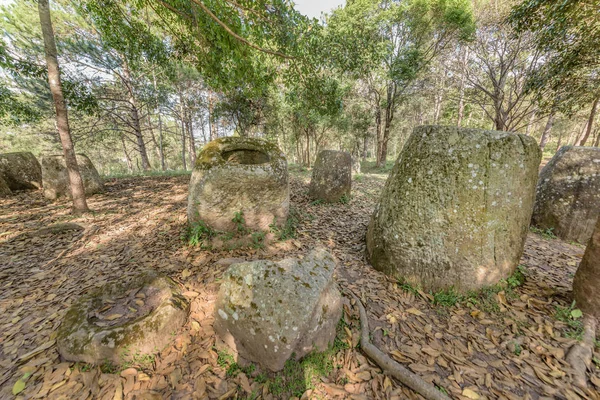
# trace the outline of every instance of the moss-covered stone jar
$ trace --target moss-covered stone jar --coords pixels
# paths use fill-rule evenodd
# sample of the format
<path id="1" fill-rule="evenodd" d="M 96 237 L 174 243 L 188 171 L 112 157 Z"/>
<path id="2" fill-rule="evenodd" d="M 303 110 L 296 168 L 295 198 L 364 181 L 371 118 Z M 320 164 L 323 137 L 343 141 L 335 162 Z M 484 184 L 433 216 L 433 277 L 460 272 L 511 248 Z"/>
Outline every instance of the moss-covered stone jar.
<path id="1" fill-rule="evenodd" d="M 154 354 L 164 349 L 171 341 L 176 333 L 187 321 L 189 302 L 181 295 L 179 287 L 174 281 L 153 271 L 147 271 L 125 282 L 108 284 L 76 301 L 67 312 L 57 334 L 57 345 L 59 353 L 65 360 L 95 364 L 109 362 L 119 365 L 145 355 Z"/>
<path id="2" fill-rule="evenodd" d="M 271 225 L 281 226 L 287 218 L 289 207 L 289 189 L 287 163 L 285 156 L 275 144 L 259 138 L 227 137 L 214 140 L 205 145 L 199 154 L 190 179 L 187 215 L 190 224 L 201 221 L 212 229 L 223 231 L 236 231 L 237 223 L 231 220 L 240 212 L 248 229 L 254 230 L 269 231 Z"/>

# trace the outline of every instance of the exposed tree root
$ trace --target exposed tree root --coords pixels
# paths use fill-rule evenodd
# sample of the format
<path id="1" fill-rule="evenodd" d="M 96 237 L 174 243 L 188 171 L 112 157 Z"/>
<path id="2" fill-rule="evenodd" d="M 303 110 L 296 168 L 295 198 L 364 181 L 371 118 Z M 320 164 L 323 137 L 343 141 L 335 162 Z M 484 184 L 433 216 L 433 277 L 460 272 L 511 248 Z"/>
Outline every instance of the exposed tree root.
<path id="1" fill-rule="evenodd" d="M 426 382 L 417 375 L 413 373 L 400 364 L 395 361 L 388 356 L 371 343 L 369 339 L 370 335 L 367 316 L 366 312 L 362 303 L 353 293 L 348 292 L 354 299 L 360 311 L 361 331 L 361 348 L 365 354 L 371 358 L 379 367 L 402 383 L 429 400 L 449 400 L 449 397 L 445 395 L 432 385 Z"/>
<path id="2" fill-rule="evenodd" d="M 591 366 L 597 322 L 595 317 L 586 314 L 583 319 L 584 329 L 582 341 L 572 346 L 568 353 L 566 360 L 572 367 L 574 371 L 573 382 L 576 385 L 582 388 L 587 388 L 587 371 Z"/>

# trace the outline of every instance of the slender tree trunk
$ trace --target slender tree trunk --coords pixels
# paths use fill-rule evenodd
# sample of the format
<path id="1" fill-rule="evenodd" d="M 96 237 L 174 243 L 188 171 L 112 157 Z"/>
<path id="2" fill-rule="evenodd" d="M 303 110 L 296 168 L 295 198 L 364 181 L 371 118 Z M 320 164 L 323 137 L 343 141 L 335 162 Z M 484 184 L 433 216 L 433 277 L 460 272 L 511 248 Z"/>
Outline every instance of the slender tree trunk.
<path id="1" fill-rule="evenodd" d="M 530 135 L 535 119 L 536 115 L 536 111 L 534 110 L 531 114 L 530 118 L 527 125 L 525 134 L 528 135 Z M 551 110 L 551 115 L 553 119 L 554 110 Z"/>
<path id="2" fill-rule="evenodd" d="M 308 128 L 306 131 L 306 140 L 307 138 L 306 147 L 306 165 L 309 169 L 311 164 L 310 155 L 310 134 Z"/>
<path id="3" fill-rule="evenodd" d="M 123 151 L 125 156 L 128 169 L 128 172 L 131 173 L 133 172 L 133 164 L 131 159 L 127 151 L 125 142 L 123 134 L 120 135 L 121 140 L 122 148 Z"/>
<path id="4" fill-rule="evenodd" d="M 382 142 L 380 146 L 380 150 L 378 155 L 377 164 L 378 167 L 382 167 L 386 164 L 388 143 L 390 138 L 391 128 L 391 124 L 394 116 L 394 112 L 396 91 L 396 87 L 395 83 L 388 84 L 387 97 L 387 102 L 385 110 L 384 119 L 384 126 L 382 138 Z"/>
<path id="5" fill-rule="evenodd" d="M 161 170 L 164 171 L 166 170 L 166 167 L 164 154 L 163 143 L 162 120 L 157 88 L 156 77 L 154 70 L 153 71 L 153 82 L 155 93 L 155 100 L 157 104 L 157 110 L 159 126 L 159 154 L 161 165 Z"/>
<path id="6" fill-rule="evenodd" d="M 461 77 L 459 89 L 458 113 L 457 122 L 457 126 L 460 127 L 463 119 L 464 109 L 464 94 L 466 82 L 466 75 L 465 71 L 468 58 L 468 51 L 469 51 L 468 47 L 465 47 L 462 61 L 461 66 Z"/>
<path id="7" fill-rule="evenodd" d="M 210 139 L 211 141 L 216 139 L 217 138 L 216 127 L 214 126 L 213 115 L 213 95 L 211 90 L 209 90 L 208 95 L 208 105 L 209 103 L 208 112 L 209 112 L 208 119 L 209 125 Z"/>
<path id="8" fill-rule="evenodd" d="M 550 138 L 555 116 L 555 113 L 554 108 L 550 113 L 542 135 L 540 141 L 540 149 L 543 151 L 548 142 Z"/>
<path id="9" fill-rule="evenodd" d="M 597 134 L 596 139 L 594 145 L 596 147 L 600 147 L 600 130 L 597 129 Z"/>
<path id="10" fill-rule="evenodd" d="M 187 170 L 186 159 L 186 140 L 185 119 L 185 115 L 183 103 L 183 98 L 181 93 L 181 91 L 179 95 L 180 99 L 180 109 L 181 125 L 182 151 L 181 156 L 182 158 L 183 170 Z"/>
<path id="11" fill-rule="evenodd" d="M 376 131 L 375 144 L 376 148 L 375 153 L 376 164 L 379 168 L 379 162 L 381 158 L 381 150 L 383 142 L 383 134 L 381 114 L 381 110 L 379 106 L 377 108 L 375 117 L 376 121 Z"/>
<path id="12" fill-rule="evenodd" d="M 136 138 L 138 150 L 140 154 L 143 170 L 147 171 L 151 168 L 141 128 L 140 120 L 132 85 L 129 68 L 125 61 L 123 67 L 124 76 L 127 81 L 126 86 L 129 93 L 128 101 L 130 105 L 131 109 L 130 113 L 131 115 L 133 127 Z"/>
<path id="13" fill-rule="evenodd" d="M 362 157 L 363 161 L 366 161 L 367 157 L 368 149 L 368 135 L 365 135 L 363 140 L 363 144 Z"/>
<path id="14" fill-rule="evenodd" d="M 556 151 L 558 151 L 560 148 L 563 136 L 563 131 L 561 130 L 559 134 L 559 138 L 558 136 Z"/>
<path id="15" fill-rule="evenodd" d="M 595 116 L 597 111 L 597 108 L 600 98 L 596 98 L 593 103 L 587 123 L 586 128 L 583 132 L 582 136 L 578 140 L 575 145 L 578 146 L 584 146 L 588 139 L 592 131 L 594 123 Z"/>
<path id="16" fill-rule="evenodd" d="M 48 0 L 39 0 L 38 9 L 44 42 L 45 51 L 45 55 L 48 71 L 48 80 L 55 107 L 57 128 L 63 149 L 66 167 L 68 172 L 70 186 L 73 202 L 73 212 L 77 214 L 89 211 L 85 195 L 85 188 L 79 170 L 70 131 L 68 119 L 68 112 L 63 94 L 56 46 L 52 24 Z"/>
<path id="17" fill-rule="evenodd" d="M 195 140 L 193 132 L 193 125 L 191 119 L 189 119 L 188 122 L 188 130 L 190 142 L 190 154 L 191 166 L 195 165 L 196 159 L 196 147 Z"/>

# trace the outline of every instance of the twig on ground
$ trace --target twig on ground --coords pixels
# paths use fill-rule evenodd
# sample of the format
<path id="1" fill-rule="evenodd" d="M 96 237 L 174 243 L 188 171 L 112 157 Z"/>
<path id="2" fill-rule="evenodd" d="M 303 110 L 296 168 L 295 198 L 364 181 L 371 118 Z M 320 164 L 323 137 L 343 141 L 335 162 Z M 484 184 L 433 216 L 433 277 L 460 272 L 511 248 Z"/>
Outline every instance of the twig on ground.
<path id="1" fill-rule="evenodd" d="M 369 337 L 370 335 L 366 311 L 362 303 L 354 293 L 348 292 L 354 299 L 359 309 L 361 325 L 361 348 L 367 356 L 369 356 L 379 367 L 402 383 L 429 400 L 449 400 L 449 397 L 444 394 L 432 385 L 426 382 L 417 375 L 413 373 L 400 364 L 389 357 L 370 342 Z"/>

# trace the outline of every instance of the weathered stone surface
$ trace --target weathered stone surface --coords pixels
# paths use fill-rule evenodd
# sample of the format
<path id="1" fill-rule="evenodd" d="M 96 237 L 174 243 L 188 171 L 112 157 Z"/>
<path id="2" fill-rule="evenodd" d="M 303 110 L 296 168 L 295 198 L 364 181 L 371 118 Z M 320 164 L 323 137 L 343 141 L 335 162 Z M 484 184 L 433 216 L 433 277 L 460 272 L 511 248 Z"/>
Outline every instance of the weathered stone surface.
<path id="1" fill-rule="evenodd" d="M 42 188 L 42 179 L 41 166 L 33 154 L 29 152 L 16 152 L 0 154 L 0 175 L 11 190 L 33 190 Z"/>
<path id="2" fill-rule="evenodd" d="M 309 190 L 309 194 L 312 198 L 328 202 L 337 202 L 344 196 L 349 196 L 351 189 L 352 159 L 349 153 L 341 151 L 327 150 L 322 150 L 318 155 L 314 165 Z"/>
<path id="3" fill-rule="evenodd" d="M 543 230 L 552 229 L 554 234 L 565 240 L 586 244 L 592 234 L 596 221 L 600 215 L 600 148 L 566 146 L 561 148 L 541 171 L 538 182 L 532 224 Z"/>
<path id="4" fill-rule="evenodd" d="M 285 362 L 294 354 L 298 359 L 314 350 L 319 351 L 325 350 L 335 337 L 336 327 L 341 315 L 341 297 L 333 278 L 335 263 L 333 256 L 323 249 L 316 249 L 302 259 L 285 259 L 279 262 L 265 261 L 244 262 L 232 265 L 224 275 L 215 308 L 216 312 L 214 328 L 221 338 L 239 355 L 248 360 L 256 362 L 273 371 L 277 371 L 283 368 Z"/>
<path id="5" fill-rule="evenodd" d="M 52 200 L 62 196 L 71 196 L 69 179 L 65 161 L 63 155 L 51 155 L 49 156 L 43 156 L 41 160 L 44 196 L 49 199 Z M 85 154 L 77 154 L 76 157 L 79 169 L 84 185 L 86 195 L 90 195 L 103 192 L 104 188 L 103 182 L 92 162 Z"/>
<path id="6" fill-rule="evenodd" d="M 436 290 L 453 286 L 458 290 L 476 289 L 493 284 L 510 275 L 517 266 L 522 253 L 534 202 L 535 187 L 541 154 L 534 139 L 527 136 L 503 132 L 435 126 L 423 126 L 415 129 L 405 145 L 386 183 L 379 202 L 369 224 L 367 235 L 367 258 L 376 269 L 428 290 Z"/>
<path id="7" fill-rule="evenodd" d="M 276 145 L 265 140 L 255 138 L 227 137 L 217 139 L 207 144 L 199 154 L 190 180 L 187 215 L 189 223 L 202 221 L 214 229 L 224 231 L 235 231 L 237 224 L 231 221 L 236 212 L 242 212 L 247 228 L 254 230 L 269 231 L 271 224 L 281 225 L 285 223 L 289 209 L 289 189 L 286 157 Z"/>
<path id="8" fill-rule="evenodd" d="M 109 284 L 75 302 L 65 316 L 57 336 L 58 351 L 65 360 L 99 364 L 108 360 L 116 364 L 121 364 L 137 355 L 155 354 L 160 351 L 172 340 L 173 334 L 186 322 L 189 306 L 187 300 L 182 296 L 176 283 L 169 278 L 151 272 L 147 272 L 126 283 Z"/>
<path id="9" fill-rule="evenodd" d="M 578 308 L 587 313 L 597 318 L 600 318 L 600 218 L 597 219 L 594 231 L 587 245 L 583 258 L 575 275 L 573 283 L 573 288 L 574 296 Z"/>
<path id="10" fill-rule="evenodd" d="M 6 197 L 12 194 L 12 192 L 3 178 L 0 175 L 0 198 L 5 197 Z"/>

